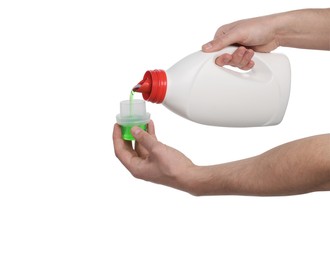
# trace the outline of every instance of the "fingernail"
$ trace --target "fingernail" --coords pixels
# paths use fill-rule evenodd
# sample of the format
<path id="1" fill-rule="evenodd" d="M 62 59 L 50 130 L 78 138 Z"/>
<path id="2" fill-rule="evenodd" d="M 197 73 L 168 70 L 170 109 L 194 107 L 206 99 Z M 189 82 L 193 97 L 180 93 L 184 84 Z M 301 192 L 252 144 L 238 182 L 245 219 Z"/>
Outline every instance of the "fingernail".
<path id="1" fill-rule="evenodd" d="M 223 66 L 224 66 L 223 60 L 222 60 L 219 58 L 218 57 L 215 61 L 215 62 L 217 65 L 222 67 Z"/>
<path id="2" fill-rule="evenodd" d="M 142 129 L 136 126 L 135 126 L 131 128 L 131 133 L 135 136 L 139 134 L 142 130 Z"/>
<path id="3" fill-rule="evenodd" d="M 229 63 L 231 59 L 229 58 L 224 58 L 223 61 L 224 65 L 225 64 Z"/>
<path id="4" fill-rule="evenodd" d="M 226 58 L 222 58 L 221 60 L 221 58 L 217 58 L 216 60 L 216 64 L 220 66 L 228 65 L 231 60 L 231 58 L 227 57 Z"/>
<path id="5" fill-rule="evenodd" d="M 209 43 L 203 45 L 202 47 L 204 50 L 208 50 L 212 48 L 213 45 L 211 45 L 213 44 L 209 42 Z"/>

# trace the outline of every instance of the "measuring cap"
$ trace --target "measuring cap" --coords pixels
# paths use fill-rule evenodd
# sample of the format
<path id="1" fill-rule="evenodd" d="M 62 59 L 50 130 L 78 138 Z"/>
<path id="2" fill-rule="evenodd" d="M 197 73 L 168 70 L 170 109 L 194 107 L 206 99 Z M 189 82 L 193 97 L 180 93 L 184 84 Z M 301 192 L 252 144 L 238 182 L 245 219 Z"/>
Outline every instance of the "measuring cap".
<path id="1" fill-rule="evenodd" d="M 121 126 L 122 134 L 122 138 L 125 140 L 135 140 L 131 133 L 131 129 L 133 126 L 137 126 L 144 130 L 148 129 L 147 128 L 147 125 L 150 120 L 150 113 L 146 113 L 146 104 L 144 100 L 135 99 L 133 100 L 125 100 L 120 102 L 120 112 L 121 113 L 116 116 L 117 123 Z"/>

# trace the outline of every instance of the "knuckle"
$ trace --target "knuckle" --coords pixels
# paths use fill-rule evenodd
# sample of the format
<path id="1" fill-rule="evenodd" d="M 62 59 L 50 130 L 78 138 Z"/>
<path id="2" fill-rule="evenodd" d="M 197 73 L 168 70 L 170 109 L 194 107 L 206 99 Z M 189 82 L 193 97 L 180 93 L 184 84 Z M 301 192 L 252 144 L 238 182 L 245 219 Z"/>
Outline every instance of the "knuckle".
<path id="1" fill-rule="evenodd" d="M 150 149 L 151 153 L 157 155 L 161 154 L 164 150 L 163 144 L 162 146 L 160 143 L 156 143 L 152 145 Z"/>
<path id="2" fill-rule="evenodd" d="M 141 133 L 138 134 L 137 138 L 140 143 L 144 143 L 146 139 L 145 135 L 141 132 Z"/>

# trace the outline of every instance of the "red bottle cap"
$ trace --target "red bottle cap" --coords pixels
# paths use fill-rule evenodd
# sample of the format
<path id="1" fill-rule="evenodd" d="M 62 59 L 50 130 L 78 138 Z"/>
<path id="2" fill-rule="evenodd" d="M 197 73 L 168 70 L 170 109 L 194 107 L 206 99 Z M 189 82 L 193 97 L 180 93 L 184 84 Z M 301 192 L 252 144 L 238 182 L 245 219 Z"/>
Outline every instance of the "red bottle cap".
<path id="1" fill-rule="evenodd" d="M 142 93 L 144 100 L 149 101 L 153 103 L 162 103 L 165 97 L 167 88 L 167 81 L 166 72 L 163 70 L 148 70 L 144 75 L 143 80 L 140 81 L 137 86 L 133 88 L 133 91 Z"/>

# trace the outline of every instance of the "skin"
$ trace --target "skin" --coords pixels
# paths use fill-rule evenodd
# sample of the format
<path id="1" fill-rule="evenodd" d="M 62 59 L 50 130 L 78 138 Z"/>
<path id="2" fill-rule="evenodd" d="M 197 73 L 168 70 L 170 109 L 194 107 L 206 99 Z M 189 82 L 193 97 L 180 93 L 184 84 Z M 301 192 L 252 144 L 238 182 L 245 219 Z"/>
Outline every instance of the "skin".
<path id="1" fill-rule="evenodd" d="M 259 17 L 242 20 L 221 26 L 217 31 L 213 40 L 203 45 L 202 50 L 206 52 L 211 52 L 219 50 L 231 44 L 238 44 L 243 46 L 234 51 L 233 55 L 225 54 L 219 57 L 216 62 L 219 66 L 230 65 L 245 70 L 251 69 L 254 64 L 251 59 L 253 55 L 254 51 L 261 52 L 270 52 L 280 46 L 309 49 L 326 50 L 330 50 L 330 8 L 326 9 L 309 9 L 299 10 Z"/>
<path id="2" fill-rule="evenodd" d="M 156 137 L 154 123 L 150 121 L 147 133 L 136 126 L 132 128 L 132 133 L 136 140 L 135 147 L 132 142 L 124 141 L 121 137 L 120 125 L 115 124 L 113 132 L 113 142 L 116 156 L 134 177 L 175 188 L 197 196 L 206 195 L 243 195 L 268 196 L 291 195 L 330 190 L 330 134 L 317 135 L 294 141 L 281 145 L 254 157 L 216 165 L 204 166 L 195 165 L 192 161 L 179 151 L 158 141 Z M 306 9 L 238 21 L 227 25 L 221 26 L 217 31 L 213 40 L 202 47 L 203 51 L 210 52 L 219 50 L 231 44 L 245 45 L 238 48 L 232 55 L 224 54 L 217 58 L 216 63 L 221 66 L 230 65 L 246 70 L 252 68 L 254 64 L 252 60 L 254 51 L 269 52 L 280 46 L 310 49 L 330 50 L 330 9 Z"/>
<path id="3" fill-rule="evenodd" d="M 148 124 L 148 133 L 137 127 L 132 128 L 132 133 L 137 142 L 134 149 L 131 141 L 124 141 L 121 137 L 120 125 L 115 124 L 113 134 L 113 139 L 116 156 L 134 177 L 181 190 L 197 196 L 206 195 L 255 195 L 260 196 L 301 194 L 316 191 L 325 191 L 330 190 L 330 134 L 327 134 L 305 138 L 282 145 L 257 156 L 237 161 L 208 166 L 196 166 L 192 161 L 179 151 L 160 142 L 156 138 L 154 125 L 152 121 Z"/>

